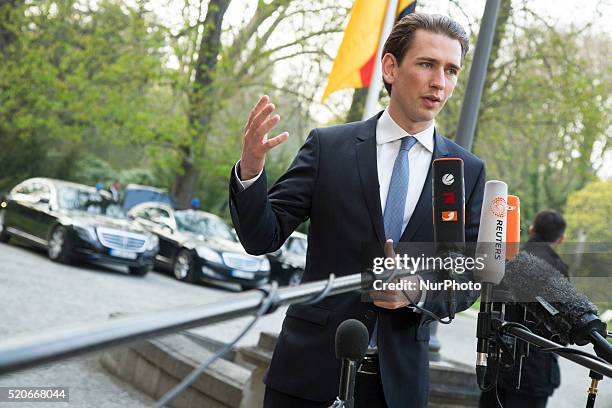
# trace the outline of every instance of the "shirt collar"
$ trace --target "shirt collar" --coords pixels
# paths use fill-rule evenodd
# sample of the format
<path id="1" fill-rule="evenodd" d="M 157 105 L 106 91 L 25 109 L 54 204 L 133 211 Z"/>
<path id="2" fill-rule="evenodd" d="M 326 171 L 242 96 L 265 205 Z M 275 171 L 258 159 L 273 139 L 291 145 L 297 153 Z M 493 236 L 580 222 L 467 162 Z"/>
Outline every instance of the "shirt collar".
<path id="1" fill-rule="evenodd" d="M 398 140 L 408 135 L 409 134 L 398 125 L 391 117 L 388 112 L 386 108 L 378 120 L 376 132 L 376 143 L 380 145 Z M 434 147 L 434 125 L 432 122 L 432 125 L 424 130 L 414 135 L 410 135 L 416 138 L 418 142 L 428 150 L 433 153 Z"/>

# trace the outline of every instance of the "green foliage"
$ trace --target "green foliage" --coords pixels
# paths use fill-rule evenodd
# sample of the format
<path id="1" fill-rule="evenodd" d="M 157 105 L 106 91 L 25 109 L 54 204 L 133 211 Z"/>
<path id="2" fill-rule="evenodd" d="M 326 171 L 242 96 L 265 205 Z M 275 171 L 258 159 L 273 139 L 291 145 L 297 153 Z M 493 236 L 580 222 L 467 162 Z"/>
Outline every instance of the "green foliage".
<path id="1" fill-rule="evenodd" d="M 604 153 L 610 150 L 609 136 L 612 114 L 609 96 L 612 92 L 612 83 L 603 79 L 611 77 L 609 65 L 598 64 L 586 50 L 595 54 L 606 49 L 612 42 L 609 37 L 603 36 L 595 42 L 584 32 L 547 26 L 539 20 L 526 25 L 522 15 L 515 11 L 509 18 L 505 36 L 501 41 L 497 56 L 489 66 L 485 88 L 483 94 L 473 151 L 487 163 L 487 179 L 499 179 L 508 183 L 509 193 L 518 195 L 521 201 L 523 235 L 537 212 L 545 208 L 564 209 L 568 195 L 596 178 L 597 165 L 602 166 Z M 469 68 L 468 64 L 452 101 L 438 120 L 447 134 L 455 135 Z"/>
<path id="2" fill-rule="evenodd" d="M 182 28 L 165 28 L 149 10 L 152 2 L 141 0 L 131 3 L 118 0 L 89 1 L 82 0 L 22 2 L 0 2 L 0 144 L 0 191 L 27 177 L 45 175 L 93 184 L 118 177 L 123 184 L 130 182 L 155 185 L 187 197 L 199 196 L 203 207 L 227 218 L 227 183 L 230 169 L 239 158 L 242 142 L 242 129 L 252 105 L 262 93 L 270 94 L 282 119 L 275 134 L 288 129 L 290 140 L 270 153 L 265 166 L 270 184 L 281 175 L 314 124 L 310 116 L 316 92 L 325 80 L 330 38 L 342 30 L 351 3 L 328 0 L 306 3 L 290 0 L 257 1 L 250 5 L 241 22 L 225 21 L 221 27 L 207 12 L 208 0 L 184 1 Z M 496 38 L 477 127 L 475 152 L 487 162 L 488 177 L 507 181 L 511 193 L 521 196 L 524 232 L 538 210 L 548 207 L 565 209 L 567 195 L 594 180 L 605 153 L 609 151 L 611 72 L 607 58 L 612 42 L 608 36 L 589 36 L 587 32 L 553 27 L 525 17 L 505 4 Z M 453 138 L 466 85 L 472 51 L 452 99 L 437 120 L 437 127 Z M 227 0 L 217 0 L 211 10 L 222 12 Z"/>
<path id="3" fill-rule="evenodd" d="M 588 242 L 603 242 L 612 243 L 612 230 L 610 226 L 609 218 L 612 213 L 612 180 L 608 181 L 599 181 L 591 182 L 581 189 L 571 193 L 568 198 L 566 207 L 565 216 L 568 226 L 566 234 L 567 240 L 572 241 L 578 241 L 582 235 Z"/>
<path id="4" fill-rule="evenodd" d="M 10 147 L 0 151 L 0 161 L 10 163 L 0 183 L 14 183 L 15 179 L 41 175 L 75 179 L 80 169 L 73 165 L 84 155 L 103 155 L 109 160 L 114 154 L 112 146 L 118 146 L 118 150 L 132 143 L 151 139 L 155 133 L 175 129 L 176 120 L 157 106 L 158 102 L 154 97 L 157 89 L 150 84 L 159 82 L 163 74 L 160 50 L 163 44 L 163 34 L 147 22 L 147 17 L 117 1 L 101 1 L 95 8 L 85 9 L 81 3 L 73 0 L 64 2 L 44 1 L 13 8 L 15 40 L 4 48 L 6 58 L 0 68 L 0 137 L 4 146 Z M 90 180 L 91 174 L 85 174 L 84 182 Z"/>
<path id="5" fill-rule="evenodd" d="M 89 185 L 95 185 L 99 182 L 101 182 L 105 185 L 109 185 L 117 176 L 117 171 L 106 161 L 98 157 L 92 156 L 86 156 L 78 161 L 75 166 L 74 175 L 74 179 L 81 183 Z"/>
<path id="6" fill-rule="evenodd" d="M 610 298 L 610 290 L 612 282 L 610 267 L 612 260 L 612 232 L 610 228 L 609 215 L 612 210 L 612 180 L 607 181 L 598 181 L 589 183 L 583 188 L 570 194 L 567 201 L 565 217 L 568 225 L 566 233 L 566 246 L 570 246 L 576 254 L 569 257 L 569 262 L 572 267 L 573 274 L 578 276 L 575 280 L 576 286 L 598 305 L 600 311 L 612 308 L 612 302 Z"/>

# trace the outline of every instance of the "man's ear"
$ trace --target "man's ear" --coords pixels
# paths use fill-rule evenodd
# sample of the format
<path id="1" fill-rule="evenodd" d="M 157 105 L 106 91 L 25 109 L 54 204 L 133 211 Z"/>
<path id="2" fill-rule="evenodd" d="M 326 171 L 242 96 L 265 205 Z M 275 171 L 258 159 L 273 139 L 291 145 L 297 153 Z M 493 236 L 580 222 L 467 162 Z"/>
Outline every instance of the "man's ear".
<path id="1" fill-rule="evenodd" d="M 390 84 L 393 84 L 396 76 L 397 61 L 395 57 L 391 53 L 386 53 L 382 59 L 382 74 L 385 81 Z"/>
<path id="2" fill-rule="evenodd" d="M 530 225 L 528 229 L 528 234 L 530 238 L 533 238 L 535 235 L 535 233 L 533 225 Z"/>
<path id="3" fill-rule="evenodd" d="M 557 245 L 559 245 L 563 243 L 565 238 L 565 236 L 563 233 L 558 240 L 556 242 Z"/>

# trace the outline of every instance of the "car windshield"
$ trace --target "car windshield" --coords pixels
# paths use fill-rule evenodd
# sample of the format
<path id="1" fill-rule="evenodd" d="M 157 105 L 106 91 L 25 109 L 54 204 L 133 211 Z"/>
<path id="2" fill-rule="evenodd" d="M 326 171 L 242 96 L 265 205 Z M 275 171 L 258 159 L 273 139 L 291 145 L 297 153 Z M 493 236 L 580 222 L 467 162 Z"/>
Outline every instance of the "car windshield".
<path id="1" fill-rule="evenodd" d="M 232 241 L 236 240 L 230 228 L 222 220 L 192 211 L 176 211 L 175 215 L 178 231 L 190 232 L 203 235 L 212 238 L 219 238 Z"/>
<path id="2" fill-rule="evenodd" d="M 100 215 L 104 215 L 115 218 L 125 218 L 126 216 L 119 204 L 95 191 L 76 188 L 78 187 L 61 187 L 58 191 L 58 203 L 60 208 L 77 211 L 85 212 L 89 214 Z"/>
<path id="3" fill-rule="evenodd" d="M 297 255 L 306 255 L 307 249 L 307 241 L 304 239 L 296 238 L 290 241 L 287 249 L 288 251 Z"/>

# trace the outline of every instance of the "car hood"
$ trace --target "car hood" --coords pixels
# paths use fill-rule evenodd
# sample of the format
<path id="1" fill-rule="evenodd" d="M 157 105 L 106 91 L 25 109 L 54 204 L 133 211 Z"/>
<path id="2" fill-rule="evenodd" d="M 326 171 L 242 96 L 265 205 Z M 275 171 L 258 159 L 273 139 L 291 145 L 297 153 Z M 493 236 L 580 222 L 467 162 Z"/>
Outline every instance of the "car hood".
<path id="1" fill-rule="evenodd" d="M 194 247 L 201 246 L 205 246 L 219 252 L 227 252 L 238 253 L 251 256 L 255 258 L 263 258 L 264 256 L 251 255 L 247 253 L 240 243 L 228 240 L 217 238 L 212 238 L 197 234 L 185 233 L 185 235 L 189 243 Z"/>
<path id="2" fill-rule="evenodd" d="M 139 225 L 128 219 L 115 218 L 102 215 L 84 215 L 71 213 L 73 214 L 66 214 L 62 217 L 67 224 L 85 225 L 95 227 L 103 227 L 138 233 L 146 233 L 147 231 Z"/>

